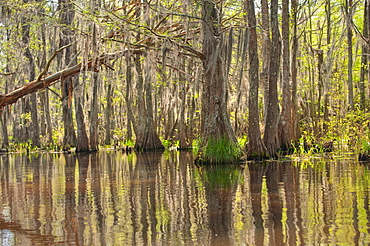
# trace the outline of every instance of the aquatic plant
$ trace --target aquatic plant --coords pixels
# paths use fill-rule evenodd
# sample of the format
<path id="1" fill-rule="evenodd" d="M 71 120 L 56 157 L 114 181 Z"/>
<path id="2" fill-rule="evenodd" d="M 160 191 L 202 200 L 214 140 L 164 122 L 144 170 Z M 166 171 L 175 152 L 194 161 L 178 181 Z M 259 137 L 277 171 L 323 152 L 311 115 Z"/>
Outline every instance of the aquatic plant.
<path id="1" fill-rule="evenodd" d="M 202 150 L 200 161 L 204 163 L 216 163 L 218 164 L 223 163 L 231 163 L 237 161 L 238 161 L 241 156 L 242 153 L 240 148 L 238 144 L 231 142 L 227 137 L 222 137 L 217 139 L 213 138 L 210 138 L 205 146 Z"/>

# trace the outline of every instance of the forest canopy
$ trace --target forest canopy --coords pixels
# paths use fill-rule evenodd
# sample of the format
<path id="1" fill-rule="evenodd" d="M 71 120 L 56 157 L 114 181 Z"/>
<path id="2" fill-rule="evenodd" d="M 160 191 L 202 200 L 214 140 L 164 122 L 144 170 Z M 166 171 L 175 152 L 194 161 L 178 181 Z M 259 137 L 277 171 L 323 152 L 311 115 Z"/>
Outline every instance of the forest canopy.
<path id="1" fill-rule="evenodd" d="M 75 147 L 77 151 L 96 151 L 101 146 L 131 146 L 139 150 L 152 150 L 175 146 L 182 149 L 197 146 L 200 150 L 200 160 L 207 162 L 226 162 L 238 160 L 245 154 L 249 160 L 276 156 L 282 152 L 303 151 L 332 149 L 333 142 L 340 149 L 356 149 L 369 150 L 369 71 L 368 67 L 370 14 L 368 1 L 296 0 L 222 1 L 204 0 L 154 1 L 138 0 L 125 1 L 33 0 L 0 0 L 0 72 L 1 143 L 3 148 L 11 149 L 26 143 L 33 148 L 56 148 L 68 150 Z"/>

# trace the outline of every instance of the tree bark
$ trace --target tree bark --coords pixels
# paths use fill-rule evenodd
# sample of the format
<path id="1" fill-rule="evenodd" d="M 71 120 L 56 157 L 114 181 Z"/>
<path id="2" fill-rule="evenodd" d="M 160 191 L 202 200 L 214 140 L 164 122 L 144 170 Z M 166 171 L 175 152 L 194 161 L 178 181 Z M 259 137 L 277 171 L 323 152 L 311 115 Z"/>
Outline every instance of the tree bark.
<path id="1" fill-rule="evenodd" d="M 9 147 L 9 143 L 8 124 L 8 113 L 6 110 L 0 117 L 1 117 L 2 135 L 2 143 L 1 147 L 4 148 L 5 148 Z M 6 8 L 7 9 L 3 9 L 3 13 L 5 16 L 5 26 L 9 25 L 8 24 L 8 17 L 10 9 Z M 10 60 L 8 57 L 6 60 L 5 71 L 5 73 L 8 74 L 10 73 L 9 64 Z M 8 43 L 10 39 L 10 34 L 11 34 L 10 30 L 7 30 L 6 33 L 6 39 Z M 8 93 L 8 87 L 9 83 L 7 79 L 5 81 L 5 93 Z"/>
<path id="2" fill-rule="evenodd" d="M 291 135 L 292 137 L 292 101 L 290 67 L 290 58 L 289 27 L 290 23 L 289 22 L 290 17 L 289 14 L 289 0 L 282 0 L 282 38 L 283 52 L 282 56 L 283 60 L 282 69 L 282 107 L 279 128 L 279 132 L 280 148 L 285 151 L 291 147 L 292 140 Z"/>
<path id="3" fill-rule="evenodd" d="M 292 138 L 293 142 L 296 142 L 299 138 L 300 134 L 300 130 L 298 122 L 297 107 L 298 109 L 297 90 L 297 80 L 298 70 L 297 66 L 298 44 L 298 2 L 297 0 L 291 0 L 292 18 L 292 25 L 293 29 L 292 36 L 292 47 L 291 68 L 292 90 L 292 123 L 293 121 L 292 130 Z"/>
<path id="4" fill-rule="evenodd" d="M 366 15 L 367 13 L 367 28 L 368 38 L 370 35 L 370 1 L 368 0 L 365 2 L 368 4 L 364 5 L 367 7 Z M 368 67 L 367 69 L 367 81 L 369 85 L 370 83 L 370 70 Z M 368 40 L 367 43 L 368 50 L 370 50 L 370 43 Z"/>
<path id="5" fill-rule="evenodd" d="M 131 63 L 132 61 L 130 54 L 128 54 L 125 59 L 126 63 L 126 95 L 125 93 L 126 109 L 127 113 L 126 114 L 126 130 L 127 128 L 126 139 L 128 140 L 132 140 L 133 136 L 132 129 L 133 125 L 135 126 L 136 124 L 132 124 L 134 120 L 133 116 L 132 107 L 131 91 L 132 77 Z"/>
<path id="6" fill-rule="evenodd" d="M 324 85 L 324 105 L 323 130 L 323 134 L 326 134 L 329 127 L 329 84 L 331 72 L 332 62 L 331 63 L 332 57 L 332 49 L 328 49 L 327 54 L 327 58 L 330 62 L 326 62 L 327 64 L 323 66 Z M 325 8 L 327 21 L 327 42 L 326 44 L 329 48 L 331 41 L 331 26 L 332 28 L 331 19 L 331 2 L 330 0 L 326 0 Z"/>
<path id="7" fill-rule="evenodd" d="M 76 152 L 87 152 L 90 150 L 89 145 L 89 140 L 87 134 L 84 116 L 83 105 L 83 90 L 81 89 L 82 85 L 79 84 L 79 79 L 77 78 L 79 77 L 75 78 L 75 86 L 74 84 L 75 92 L 74 94 L 75 104 L 76 115 L 77 133 Z"/>
<path id="8" fill-rule="evenodd" d="M 269 84 L 269 100 L 267 110 L 266 122 L 263 140 L 267 149 L 267 153 L 271 156 L 275 156 L 278 148 L 278 141 L 277 130 L 279 119 L 278 92 L 277 94 L 277 83 L 279 75 L 280 64 L 281 46 L 280 35 L 278 23 L 278 0 L 271 0 L 271 11 L 270 16 L 272 35 L 272 47 L 270 59 Z"/>
<path id="9" fill-rule="evenodd" d="M 105 122 L 105 129 L 106 133 L 105 136 L 105 143 L 106 145 L 110 145 L 111 144 L 112 134 L 112 110 L 113 112 L 112 108 L 113 100 L 112 101 L 113 91 L 112 85 L 109 81 L 106 86 L 106 90 L 107 96 L 106 95 L 107 101 L 106 109 Z"/>
<path id="10" fill-rule="evenodd" d="M 68 149 L 76 146 L 76 137 L 73 120 L 72 113 L 72 102 L 73 82 L 71 77 L 67 77 L 62 79 L 61 85 L 62 97 L 62 103 L 63 123 L 64 127 L 63 144 L 62 142 L 63 148 Z M 60 35 L 59 48 L 72 43 L 73 39 L 74 31 L 70 28 L 72 27 L 75 14 L 73 9 L 73 5 L 71 0 L 59 0 L 60 16 L 60 21 L 63 26 Z M 72 65 L 77 64 L 72 60 L 74 48 L 73 50 L 70 46 L 63 50 L 63 56 L 59 58 L 61 59 L 59 64 L 63 67 L 69 66 L 72 61 Z"/>
<path id="11" fill-rule="evenodd" d="M 202 47 L 204 59 L 203 58 L 204 79 L 202 101 L 202 117 L 201 134 L 202 138 L 201 148 L 205 148 L 207 145 L 209 140 L 217 141 L 224 138 L 232 144 L 236 145 L 237 142 L 234 131 L 231 125 L 227 108 L 228 90 L 228 86 L 224 70 L 224 62 L 221 55 L 221 50 L 223 46 L 220 27 L 221 23 L 221 16 L 214 2 L 212 1 L 203 1 L 203 42 Z M 204 160 L 207 161 L 207 156 L 204 156 Z"/>
<path id="12" fill-rule="evenodd" d="M 248 141 L 248 151 L 247 153 L 248 159 L 259 159 L 263 158 L 266 154 L 266 148 L 261 138 L 260 123 L 258 105 L 259 74 L 259 70 L 258 47 L 257 43 L 256 20 L 255 13 L 254 0 L 247 0 L 248 12 L 248 25 L 250 34 L 249 39 L 249 88 L 248 106 L 249 110 Z"/>
<path id="13" fill-rule="evenodd" d="M 348 105 L 350 110 L 354 109 L 354 104 L 353 85 L 353 54 L 352 45 L 353 47 L 352 40 L 352 35 L 353 37 L 352 30 L 352 9 L 353 5 L 352 0 L 346 0 L 346 8 L 347 28 L 347 41 L 348 61 L 348 82 L 347 80 L 348 86 Z"/>
<path id="14" fill-rule="evenodd" d="M 179 148 L 182 149 L 186 149 L 190 147 L 191 146 L 188 140 L 186 132 L 187 119 L 186 115 L 187 95 L 187 91 L 186 78 L 183 74 L 179 74 L 180 78 L 179 91 L 179 98 L 180 102 L 179 105 L 178 126 L 178 130 Z M 186 66 L 184 58 L 181 62 L 182 70 L 186 71 Z"/>
<path id="15" fill-rule="evenodd" d="M 154 125 L 153 112 L 151 92 L 151 79 L 147 74 L 145 84 L 144 86 L 144 78 L 143 71 L 139 56 L 134 58 L 136 70 L 138 75 L 138 79 L 136 85 L 137 95 L 138 115 L 137 126 L 134 128 L 136 136 L 136 139 L 134 148 L 138 150 L 155 150 L 164 148 L 158 136 Z M 150 73 L 150 68 L 145 73 Z M 150 62 L 149 60 L 145 62 Z"/>
<path id="16" fill-rule="evenodd" d="M 360 81 L 359 85 L 360 89 L 360 106 L 361 110 L 365 110 L 366 109 L 365 82 L 366 75 L 366 71 L 368 68 L 368 60 L 367 55 L 369 51 L 369 44 L 365 42 L 363 42 L 362 47 L 361 66 L 360 77 Z M 368 21 L 369 23 L 368 16 L 368 0 L 365 1 L 364 11 L 363 30 L 363 34 L 362 34 L 365 39 L 369 39 L 369 32 Z"/>
<path id="17" fill-rule="evenodd" d="M 27 131 L 27 133 L 31 139 L 34 146 L 40 147 L 40 136 L 37 105 L 37 98 L 36 94 L 30 94 L 26 99 L 25 103 L 27 104 L 26 108 L 26 113 L 30 113 L 31 117 L 30 127 Z M 29 47 L 30 41 L 30 23 L 29 25 L 27 17 L 22 17 L 22 41 L 25 46 L 25 50 L 24 55 L 28 61 L 28 67 L 27 69 L 29 73 L 29 81 L 33 81 L 35 78 L 35 64 L 34 59 Z M 24 3 L 28 3 L 28 0 L 23 0 Z"/>
<path id="18" fill-rule="evenodd" d="M 261 79 L 261 83 L 263 87 L 263 96 L 264 100 L 263 101 L 264 109 L 263 113 L 264 117 L 264 123 L 266 120 L 267 112 L 269 97 L 268 99 L 269 93 L 269 74 L 270 58 L 271 48 L 270 29 L 269 16 L 268 5 L 268 1 L 266 0 L 261 0 L 262 25 L 262 65 Z"/>
<path id="19" fill-rule="evenodd" d="M 99 107 L 98 100 L 98 85 L 100 82 L 99 74 L 96 72 L 94 72 L 92 78 L 92 100 L 90 106 L 90 147 L 91 151 L 97 151 L 99 142 L 98 135 L 98 123 L 99 125 L 98 118 Z"/>
<path id="20" fill-rule="evenodd" d="M 45 129 L 46 141 L 48 144 L 52 144 L 53 143 L 52 132 L 52 126 L 50 112 L 49 95 L 48 90 L 46 90 L 39 94 L 41 94 L 41 99 L 42 109 L 44 116 L 45 122 Z"/>

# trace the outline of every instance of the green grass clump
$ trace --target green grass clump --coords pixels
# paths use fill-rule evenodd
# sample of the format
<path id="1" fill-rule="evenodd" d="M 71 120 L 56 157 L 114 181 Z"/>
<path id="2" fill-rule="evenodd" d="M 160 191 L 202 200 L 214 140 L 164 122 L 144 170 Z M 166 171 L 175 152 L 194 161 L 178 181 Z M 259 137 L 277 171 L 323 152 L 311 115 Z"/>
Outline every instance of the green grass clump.
<path id="1" fill-rule="evenodd" d="M 220 138 L 210 138 L 207 143 L 202 150 L 202 154 L 201 161 L 207 163 L 219 164 L 224 163 L 230 163 L 238 161 L 241 156 L 241 150 L 238 144 L 231 141 L 227 138 L 226 137 L 222 137 Z"/>

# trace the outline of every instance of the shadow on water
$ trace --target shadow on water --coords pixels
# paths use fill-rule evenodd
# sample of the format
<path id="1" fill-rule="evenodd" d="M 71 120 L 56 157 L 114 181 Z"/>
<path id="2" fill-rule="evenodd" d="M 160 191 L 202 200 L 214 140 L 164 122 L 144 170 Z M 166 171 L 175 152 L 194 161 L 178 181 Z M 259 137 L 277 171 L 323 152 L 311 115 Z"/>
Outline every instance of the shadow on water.
<path id="1" fill-rule="evenodd" d="M 0 245 L 202 245 L 368 245 L 370 241 L 370 221 L 369 198 L 370 176 L 369 167 L 354 160 L 330 160 L 320 159 L 291 162 L 271 162 L 249 163 L 245 165 L 199 166 L 194 165 L 194 156 L 189 152 L 175 152 L 135 154 L 108 151 L 90 154 L 41 154 L 27 155 L 17 154 L 0 156 Z"/>

